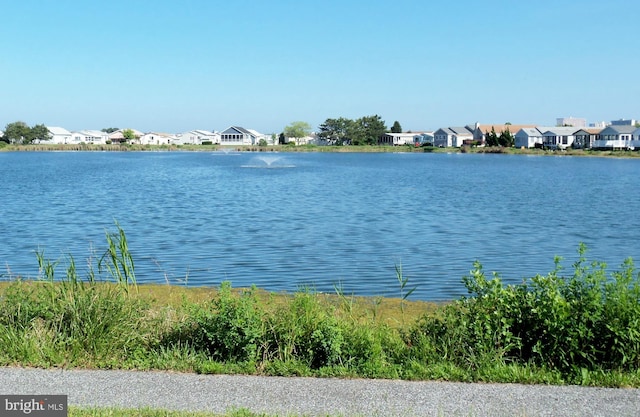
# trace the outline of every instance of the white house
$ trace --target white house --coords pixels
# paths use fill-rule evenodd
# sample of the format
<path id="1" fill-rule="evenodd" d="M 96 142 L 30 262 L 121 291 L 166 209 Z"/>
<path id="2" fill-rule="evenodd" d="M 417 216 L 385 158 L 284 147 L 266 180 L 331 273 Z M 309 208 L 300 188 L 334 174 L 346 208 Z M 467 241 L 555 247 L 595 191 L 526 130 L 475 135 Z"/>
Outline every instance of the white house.
<path id="1" fill-rule="evenodd" d="M 514 136 L 515 139 L 514 144 L 516 148 L 533 148 L 537 146 L 542 146 L 543 142 L 543 135 L 539 128 L 533 127 L 529 127 L 525 128 L 522 128 L 517 131 Z"/>
<path id="2" fill-rule="evenodd" d="M 255 131 L 246 129 L 238 126 L 232 126 L 220 133 L 220 145 L 257 145 L 260 140 L 266 137 Z"/>
<path id="3" fill-rule="evenodd" d="M 552 149 L 566 149 L 570 147 L 574 143 L 575 137 L 576 127 L 553 127 L 543 132 L 543 146 Z"/>
<path id="4" fill-rule="evenodd" d="M 379 140 L 378 143 L 384 145 L 391 145 L 396 146 L 409 144 L 412 145 L 415 143 L 414 139 L 415 133 L 393 133 L 389 132 L 384 134 Z"/>
<path id="5" fill-rule="evenodd" d="M 473 142 L 473 134 L 474 128 L 472 127 L 466 126 L 464 127 L 453 127 L 441 128 L 434 132 L 434 146 L 443 147 L 460 147 L 466 143 L 470 143 Z"/>
<path id="6" fill-rule="evenodd" d="M 71 137 L 71 143 L 80 144 L 80 143 L 91 144 L 106 144 L 109 135 L 105 132 L 94 130 L 83 130 L 78 132 L 72 132 Z"/>
<path id="7" fill-rule="evenodd" d="M 220 144 L 221 138 L 221 134 L 218 132 L 214 132 L 203 130 L 194 130 L 186 132 L 175 134 L 175 143 L 183 145 L 189 144 L 194 145 L 201 145 L 204 143 L 216 144 Z"/>
<path id="8" fill-rule="evenodd" d="M 46 143 L 59 144 L 66 144 L 71 143 L 72 135 L 69 131 L 61 127 L 52 127 L 46 126 L 50 134 L 51 139 Z"/>
<path id="9" fill-rule="evenodd" d="M 175 136 L 167 133 L 150 132 L 142 135 L 137 141 L 142 145 L 169 145 L 175 143 Z"/>
<path id="10" fill-rule="evenodd" d="M 638 138 L 637 133 L 639 129 L 632 125 L 611 125 L 601 131 L 599 139 L 594 142 L 593 148 L 600 149 L 627 149 L 634 148 L 632 149 L 640 148 L 640 141 Z"/>

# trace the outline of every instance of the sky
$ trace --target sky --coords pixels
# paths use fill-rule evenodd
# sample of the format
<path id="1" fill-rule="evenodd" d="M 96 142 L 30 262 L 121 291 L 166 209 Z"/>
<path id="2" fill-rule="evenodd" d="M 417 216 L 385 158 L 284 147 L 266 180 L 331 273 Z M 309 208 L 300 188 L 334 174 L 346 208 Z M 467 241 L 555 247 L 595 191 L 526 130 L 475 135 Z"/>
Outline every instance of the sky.
<path id="1" fill-rule="evenodd" d="M 640 118 L 640 3 L 636 0 L 580 1 L 554 0 L 418 1 L 400 0 L 326 0 L 322 1 L 112 0 L 101 2 L 78 0 L 24 0 L 3 2 L 0 23 L 0 130 L 13 121 L 64 127 L 71 131 L 115 127 L 172 133 L 198 129 L 222 131 L 233 124 L 264 133 L 277 133 L 293 121 L 305 121 L 315 129 L 328 118 L 379 115 L 389 128 L 397 119 L 405 131 L 435 130 L 441 127 L 500 123 L 553 125 L 559 117 L 581 117 L 590 122 Z"/>

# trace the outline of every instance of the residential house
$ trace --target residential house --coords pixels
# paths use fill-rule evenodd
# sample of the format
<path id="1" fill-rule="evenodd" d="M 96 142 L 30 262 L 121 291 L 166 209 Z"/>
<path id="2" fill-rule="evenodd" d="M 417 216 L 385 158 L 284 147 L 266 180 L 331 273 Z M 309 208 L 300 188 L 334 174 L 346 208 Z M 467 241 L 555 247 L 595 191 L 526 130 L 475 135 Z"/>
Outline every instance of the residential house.
<path id="1" fill-rule="evenodd" d="M 522 128 L 517 131 L 514 136 L 514 146 L 517 148 L 529 148 L 542 147 L 543 143 L 543 135 L 539 128 L 533 127 L 525 127 L 527 128 Z"/>
<path id="2" fill-rule="evenodd" d="M 260 139 L 264 139 L 267 140 L 265 136 L 253 130 L 246 129 L 242 127 L 236 126 L 232 126 L 220 133 L 220 145 L 257 145 Z"/>
<path id="3" fill-rule="evenodd" d="M 50 140 L 46 143 L 59 144 L 66 144 L 71 143 L 72 135 L 69 131 L 61 127 L 52 127 L 46 126 L 50 134 Z"/>
<path id="4" fill-rule="evenodd" d="M 573 133 L 575 138 L 572 147 L 577 148 L 584 149 L 588 149 L 592 148 L 595 141 L 599 139 L 601 130 L 603 130 L 599 128 L 583 128 Z"/>
<path id="5" fill-rule="evenodd" d="M 469 126 L 463 127 L 453 127 L 441 128 L 434 132 L 434 146 L 443 147 L 460 147 L 465 144 L 469 144 L 473 142 L 473 134 L 474 128 Z"/>
<path id="6" fill-rule="evenodd" d="M 71 143 L 78 144 L 82 143 L 89 144 L 106 144 L 109 135 L 105 132 L 94 130 L 82 130 L 78 132 L 72 132 L 71 137 Z"/>
<path id="7" fill-rule="evenodd" d="M 413 145 L 415 142 L 414 138 L 415 134 L 413 133 L 395 133 L 389 132 L 381 136 L 377 144 L 386 145 L 394 145 L 392 146 L 406 145 L 408 144 Z"/>
<path id="8" fill-rule="evenodd" d="M 176 142 L 174 135 L 167 133 L 149 132 L 142 135 L 136 142 L 142 145 L 170 145 Z"/>
<path id="9" fill-rule="evenodd" d="M 118 130 L 113 132 L 109 134 L 108 140 L 112 143 L 124 143 L 128 140 L 123 135 L 124 130 L 132 130 L 134 134 L 134 141 L 139 141 L 139 140 L 144 134 L 144 133 L 134 129 L 120 129 Z"/>
<path id="10" fill-rule="evenodd" d="M 575 138 L 576 127 L 553 127 L 549 128 L 543 132 L 543 146 L 547 148 L 554 149 L 566 149 L 572 146 Z"/>
<path id="11" fill-rule="evenodd" d="M 427 144 L 432 146 L 434 143 L 434 136 L 433 132 L 416 132 L 414 133 L 413 142 L 415 146 L 418 146 L 427 145 Z"/>
<path id="12" fill-rule="evenodd" d="M 594 141 L 593 148 L 598 149 L 627 149 L 640 147 L 640 142 L 635 135 L 638 129 L 632 125 L 611 125 L 601 131 L 598 140 Z"/>
<path id="13" fill-rule="evenodd" d="M 533 128 L 537 127 L 534 125 L 530 125 L 526 124 L 522 125 L 502 124 L 495 124 L 481 125 L 477 122 L 473 131 L 473 141 L 479 144 L 485 144 L 487 135 L 493 131 L 498 136 L 507 131 L 514 135 L 522 129 Z"/>
<path id="14" fill-rule="evenodd" d="M 635 143 L 640 143 L 640 128 L 639 126 L 632 134 L 632 139 L 634 142 Z M 1 137 L 1 133 L 0 131 L 0 135 Z M 635 144 L 634 147 L 636 146 Z"/>
<path id="15" fill-rule="evenodd" d="M 218 132 L 214 132 L 203 130 L 193 130 L 188 132 L 180 133 L 175 135 L 175 143 L 184 145 L 187 144 L 195 145 L 210 144 L 221 144 L 221 134 Z"/>

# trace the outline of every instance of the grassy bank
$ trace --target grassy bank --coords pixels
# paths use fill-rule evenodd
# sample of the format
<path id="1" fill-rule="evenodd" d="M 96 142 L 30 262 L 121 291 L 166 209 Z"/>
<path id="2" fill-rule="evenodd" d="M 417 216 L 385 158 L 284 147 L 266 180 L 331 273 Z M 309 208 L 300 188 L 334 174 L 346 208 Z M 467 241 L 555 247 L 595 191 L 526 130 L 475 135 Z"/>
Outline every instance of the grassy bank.
<path id="1" fill-rule="evenodd" d="M 632 158 L 640 157 L 640 151 L 616 150 L 602 151 L 598 150 L 580 149 L 554 150 L 509 148 L 499 147 L 474 147 L 466 146 L 459 148 L 417 147 L 409 145 L 399 146 L 353 146 L 281 145 L 261 147 L 257 146 L 186 145 L 146 145 L 128 144 L 124 145 L 116 144 L 101 145 L 81 144 L 72 145 L 54 144 L 10 145 L 0 141 L 0 152 L 32 151 L 133 151 L 137 152 L 144 151 L 157 152 L 174 151 L 205 152 L 219 151 L 252 152 L 301 152 L 370 153 L 408 152 L 415 153 L 475 153 L 521 155 L 558 156 L 607 157 Z"/>
<path id="2" fill-rule="evenodd" d="M 469 296 L 443 304 L 407 301 L 410 285 L 397 268 L 398 298 L 354 297 L 337 290 L 335 294 L 319 294 L 304 290 L 293 294 L 274 294 L 254 288 L 233 289 L 229 282 L 216 289 L 137 284 L 124 232 L 118 226 L 116 232 L 108 232 L 104 255 L 79 271 L 72 256 L 65 260 L 61 276 L 57 263 L 38 255 L 41 274 L 39 280 L 13 280 L 4 284 L 0 294 L 0 365 L 171 370 L 204 373 L 238 373 L 262 375 L 385 378 L 433 380 L 573 384 L 620 387 L 640 385 L 640 276 L 630 259 L 618 270 L 609 272 L 603 263 L 587 260 L 585 247 L 579 247 L 580 259 L 569 272 L 563 269 L 559 259 L 553 272 L 533 277 L 519 285 L 504 286 L 498 275 L 486 277 L 479 262 L 464 280 Z"/>

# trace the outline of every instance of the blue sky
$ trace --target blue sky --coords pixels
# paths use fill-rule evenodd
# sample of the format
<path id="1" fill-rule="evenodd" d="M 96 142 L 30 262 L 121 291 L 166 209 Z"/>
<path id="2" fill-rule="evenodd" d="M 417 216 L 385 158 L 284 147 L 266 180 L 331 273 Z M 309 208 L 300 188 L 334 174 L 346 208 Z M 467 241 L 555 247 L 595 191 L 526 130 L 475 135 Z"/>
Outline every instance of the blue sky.
<path id="1" fill-rule="evenodd" d="M 289 122 L 303 120 L 315 128 L 328 118 L 380 115 L 389 127 L 397 119 L 405 130 L 428 130 L 474 123 L 554 124 L 557 117 L 584 117 L 590 122 L 623 118 L 640 118 L 640 4 L 637 0 L 583 1 L 407 1 L 312 1 L 116 0 L 101 2 L 73 0 L 23 0 L 3 3 L 0 30 L 0 128 L 16 120 L 64 127 L 70 130 L 116 127 L 175 133 L 193 129 L 222 130 L 233 124 L 267 133 L 280 132 Z"/>

